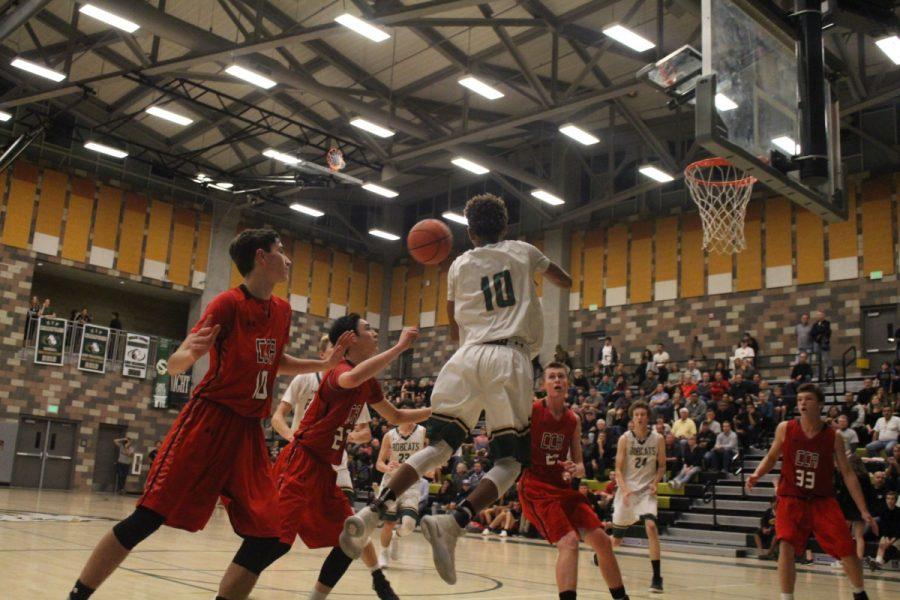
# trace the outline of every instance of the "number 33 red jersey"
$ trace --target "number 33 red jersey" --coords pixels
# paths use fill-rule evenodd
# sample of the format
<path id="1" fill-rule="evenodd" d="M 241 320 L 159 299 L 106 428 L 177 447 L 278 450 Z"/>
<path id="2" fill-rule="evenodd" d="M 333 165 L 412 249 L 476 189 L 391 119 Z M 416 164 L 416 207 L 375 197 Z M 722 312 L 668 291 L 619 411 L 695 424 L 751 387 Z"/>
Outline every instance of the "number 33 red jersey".
<path id="1" fill-rule="evenodd" d="M 835 434 L 833 429 L 825 424 L 815 436 L 808 438 L 802 429 L 799 418 L 788 422 L 782 447 L 782 463 L 781 474 L 777 489 L 777 495 L 805 498 L 820 497 L 831 497 L 835 494 L 833 475 L 835 467 L 834 462 Z"/>

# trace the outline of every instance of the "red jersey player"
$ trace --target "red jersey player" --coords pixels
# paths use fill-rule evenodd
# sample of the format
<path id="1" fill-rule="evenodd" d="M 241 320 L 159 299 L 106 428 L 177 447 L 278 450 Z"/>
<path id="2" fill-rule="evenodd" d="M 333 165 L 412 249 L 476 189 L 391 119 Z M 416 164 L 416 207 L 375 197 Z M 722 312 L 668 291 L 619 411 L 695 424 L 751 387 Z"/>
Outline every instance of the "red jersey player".
<path id="1" fill-rule="evenodd" d="M 860 485 L 845 453 L 843 438 L 837 435 L 820 417 L 825 397 L 816 385 L 809 383 L 798 386 L 797 407 L 801 415 L 799 419 L 783 422 L 777 426 L 774 442 L 767 455 L 746 482 L 747 489 L 751 491 L 761 477 L 768 473 L 781 455 L 782 467 L 776 492 L 778 503 L 775 520 L 775 536 L 780 545 L 778 568 L 783 600 L 792 600 L 795 583 L 795 558 L 803 553 L 810 534 L 814 534 L 819 545 L 832 556 L 841 560 L 845 573 L 850 581 L 854 600 L 866 600 L 861 561 L 856 555 L 855 544 L 835 496 L 833 473 L 836 464 L 862 517 L 877 535 L 877 525 L 868 511 Z"/>
<path id="2" fill-rule="evenodd" d="M 353 334 L 341 338 L 329 360 L 300 360 L 285 354 L 291 322 L 290 304 L 271 294 L 276 283 L 286 280 L 291 264 L 275 231 L 253 228 L 240 233 L 232 242 L 228 252 L 244 279 L 243 285 L 219 294 L 208 304 L 201 319 L 167 363 L 170 374 L 182 373 L 208 352 L 209 369 L 172 426 L 149 473 L 144 493 L 132 514 L 114 526 L 99 542 L 69 596 L 70 600 L 83 600 L 90 596 L 138 544 L 164 524 L 192 532 L 204 528 L 220 496 L 228 499 L 228 512 L 233 528 L 244 540 L 220 584 L 218 599 L 232 600 L 246 597 L 261 571 L 285 550 L 278 541 L 277 502 L 271 467 L 260 421 L 270 413 L 272 389 L 276 375 L 292 375 L 331 368 L 342 356 Z"/>
<path id="3" fill-rule="evenodd" d="M 601 523 L 584 495 L 572 488 L 571 478 L 584 476 L 584 467 L 579 433 L 581 423 L 565 403 L 568 386 L 567 368 L 561 363 L 548 363 L 543 374 L 546 398 L 534 402 L 532 410 L 530 464 L 520 479 L 518 486 L 519 499 L 525 516 L 546 540 L 557 547 L 556 577 L 560 600 L 574 600 L 576 596 L 580 534 L 597 554 L 602 575 L 613 597 L 618 600 L 627 598 L 617 561 L 612 550 L 612 544 Z"/>
<path id="4" fill-rule="evenodd" d="M 334 547 L 322 567 L 311 598 L 315 600 L 325 598 L 352 562 L 338 544 L 344 521 L 353 511 L 347 497 L 336 484 L 336 474 L 332 465 L 340 464 L 348 436 L 353 431 L 362 407 L 367 404 L 393 424 L 417 422 L 427 419 L 431 414 L 430 408 L 402 410 L 396 408 L 383 397 L 380 386 L 374 378 L 411 345 L 419 333 L 413 328 L 403 330 L 396 345 L 377 355 L 378 334 L 365 319 L 354 313 L 336 320 L 331 327 L 329 337 L 333 342 L 350 332 L 355 334 L 343 361 L 326 373 L 290 444 L 283 449 L 276 463 L 274 473 L 279 496 L 280 541 L 290 546 L 298 534 L 308 548 Z M 388 586 L 380 592 L 379 587 L 381 576 L 372 583 L 381 598 L 396 597 Z"/>

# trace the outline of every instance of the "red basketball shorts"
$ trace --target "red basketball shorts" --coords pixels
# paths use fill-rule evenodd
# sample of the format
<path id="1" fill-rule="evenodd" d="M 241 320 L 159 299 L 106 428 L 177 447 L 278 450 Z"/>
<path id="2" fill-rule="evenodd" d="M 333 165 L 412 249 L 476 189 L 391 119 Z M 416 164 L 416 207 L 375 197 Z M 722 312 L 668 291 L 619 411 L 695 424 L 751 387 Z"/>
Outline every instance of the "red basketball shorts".
<path id="1" fill-rule="evenodd" d="M 282 450 L 275 465 L 274 476 L 278 492 L 279 538 L 283 542 L 291 545 L 298 534 L 308 548 L 337 547 L 344 520 L 354 513 L 346 496 L 336 484 L 336 473 L 332 465 L 314 458 L 295 440 Z"/>
<path id="2" fill-rule="evenodd" d="M 519 499 L 525 516 L 537 529 L 541 536 L 554 545 L 570 532 L 588 531 L 602 527 L 602 523 L 589 504 L 585 496 L 573 489 L 563 488 L 535 479 L 526 472 L 518 484 Z"/>
<path id="3" fill-rule="evenodd" d="M 226 499 L 227 511 L 234 531 L 242 536 L 263 537 L 276 537 L 278 533 L 276 493 L 271 474 L 271 464 L 259 419 L 243 417 L 217 403 L 201 400 L 192 400 L 182 410 L 165 439 L 148 475 L 144 493 L 137 503 L 164 516 L 166 525 L 193 532 L 203 528 L 212 514 L 220 496 Z"/>
<path id="4" fill-rule="evenodd" d="M 817 542 L 825 552 L 838 559 L 855 554 L 855 544 L 844 516 L 837 502 L 833 497 L 803 498 L 787 496 L 779 496 L 776 508 L 775 525 L 777 540 L 784 540 L 793 546 L 795 554 L 799 556 L 804 552 L 810 535 L 814 534 Z"/>

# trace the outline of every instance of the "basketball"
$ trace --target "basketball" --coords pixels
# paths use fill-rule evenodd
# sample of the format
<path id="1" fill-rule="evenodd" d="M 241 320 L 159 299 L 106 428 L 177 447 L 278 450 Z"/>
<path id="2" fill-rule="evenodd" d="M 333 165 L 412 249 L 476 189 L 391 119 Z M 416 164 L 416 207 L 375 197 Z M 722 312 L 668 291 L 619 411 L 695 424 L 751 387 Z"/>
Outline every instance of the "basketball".
<path id="1" fill-rule="evenodd" d="M 407 237 L 407 247 L 412 258 L 422 265 L 432 265 L 439 264 L 447 258 L 453 246 L 453 239 L 451 231 L 445 223 L 436 219 L 426 219 L 417 223 L 410 231 Z"/>

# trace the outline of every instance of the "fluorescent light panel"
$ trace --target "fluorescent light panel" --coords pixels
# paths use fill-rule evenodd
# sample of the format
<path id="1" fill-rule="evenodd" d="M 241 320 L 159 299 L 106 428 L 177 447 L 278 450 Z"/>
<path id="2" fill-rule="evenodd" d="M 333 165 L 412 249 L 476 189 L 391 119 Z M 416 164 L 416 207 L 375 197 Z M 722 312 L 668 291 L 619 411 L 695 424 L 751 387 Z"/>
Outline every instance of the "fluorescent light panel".
<path id="1" fill-rule="evenodd" d="M 292 210 L 317 218 L 323 216 L 325 213 L 321 211 L 305 205 L 298 203 L 294 203 L 289 206 Z"/>
<path id="2" fill-rule="evenodd" d="M 194 122 L 193 119 L 158 106 L 152 106 L 147 108 L 145 112 L 152 115 L 177 124 L 183 126 L 187 126 Z"/>
<path id="3" fill-rule="evenodd" d="M 391 38 L 390 34 L 371 24 L 359 18 L 348 13 L 345 13 L 335 18 L 335 21 L 357 33 L 375 42 L 381 42 Z"/>
<path id="4" fill-rule="evenodd" d="M 17 68 L 31 73 L 51 80 L 57 82 L 63 81 L 66 77 L 66 75 L 30 61 L 18 57 L 12 60 L 11 65 Z"/>
<path id="5" fill-rule="evenodd" d="M 391 241 L 396 241 L 401 239 L 400 237 L 392 233 L 384 231 L 379 229 L 374 228 L 369 230 L 370 235 Z"/>
<path id="6" fill-rule="evenodd" d="M 738 106 L 733 100 L 724 94 L 720 93 L 717 93 L 714 99 L 717 110 L 721 112 L 725 112 L 736 109 Z"/>
<path id="7" fill-rule="evenodd" d="M 366 183 L 362 185 L 363 189 L 382 196 L 388 198 L 393 198 L 399 195 L 394 191 L 384 187 L 371 183 Z"/>
<path id="8" fill-rule="evenodd" d="M 218 182 L 210 184 L 210 188 L 211 187 L 225 191 L 229 191 L 233 188 L 234 184 L 230 182 Z"/>
<path id="9" fill-rule="evenodd" d="M 468 226 L 468 222 L 465 216 L 460 214 L 453 211 L 446 211 L 441 215 L 444 219 L 464 225 Z"/>
<path id="10" fill-rule="evenodd" d="M 248 82 L 261 88 L 268 89 L 277 85 L 277 82 L 260 74 L 236 64 L 234 64 L 225 69 L 226 72 L 233 76 Z"/>
<path id="11" fill-rule="evenodd" d="M 490 100 L 495 100 L 505 96 L 501 91 L 500 91 L 477 78 L 473 76 L 467 76 L 458 81 L 460 84 L 474 92 Z"/>
<path id="12" fill-rule="evenodd" d="M 660 183 L 665 183 L 673 181 L 674 177 L 658 168 L 650 165 L 644 165 L 638 169 L 640 173 Z"/>
<path id="13" fill-rule="evenodd" d="M 564 204 L 564 200 L 542 189 L 536 189 L 531 192 L 532 196 L 552 206 L 556 206 Z"/>
<path id="14" fill-rule="evenodd" d="M 787 136 L 779 136 L 779 137 L 772 139 L 772 143 L 777 147 L 791 156 L 800 154 L 800 146 L 791 138 Z"/>
<path id="15" fill-rule="evenodd" d="M 125 31 L 131 33 L 139 29 L 139 25 L 129 20 L 123 18 L 119 16 L 90 4 L 84 4 L 78 11 L 88 16 L 112 26 Z"/>
<path id="16" fill-rule="evenodd" d="M 4 111 L 0 111 L 0 122 L 4 122 L 8 121 L 12 118 L 12 114 L 8 113 Z"/>
<path id="17" fill-rule="evenodd" d="M 382 138 L 387 138 L 395 135 L 395 132 L 362 118 L 355 118 L 349 122 L 350 124 Z"/>
<path id="18" fill-rule="evenodd" d="M 573 124 L 566 124 L 558 128 L 560 132 L 584 145 L 593 145 L 599 143 L 599 138 L 580 128 Z"/>
<path id="19" fill-rule="evenodd" d="M 456 157 L 451 162 L 455 165 L 466 170 L 478 175 L 482 175 L 490 172 L 489 169 L 477 163 L 462 157 Z"/>
<path id="20" fill-rule="evenodd" d="M 263 155 L 265 156 L 289 165 L 297 165 L 304 161 L 300 158 L 283 153 L 271 148 L 264 150 Z"/>
<path id="21" fill-rule="evenodd" d="M 212 179 L 205 174 L 203 173 L 198 173 L 194 179 L 195 182 L 200 183 L 206 183 L 212 180 Z"/>
<path id="22" fill-rule="evenodd" d="M 603 33 L 609 37 L 630 48 L 638 52 L 643 52 L 656 46 L 654 43 L 623 26 L 618 24 L 603 29 Z"/>
<path id="23" fill-rule="evenodd" d="M 900 37 L 894 35 L 892 36 L 883 38 L 876 41 L 876 45 L 896 64 L 900 65 Z"/>
<path id="24" fill-rule="evenodd" d="M 102 144 L 91 141 L 89 141 L 84 144 L 85 148 L 93 151 L 115 157 L 116 158 L 124 158 L 128 156 L 128 152 Z"/>

